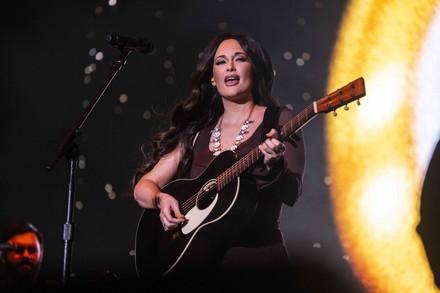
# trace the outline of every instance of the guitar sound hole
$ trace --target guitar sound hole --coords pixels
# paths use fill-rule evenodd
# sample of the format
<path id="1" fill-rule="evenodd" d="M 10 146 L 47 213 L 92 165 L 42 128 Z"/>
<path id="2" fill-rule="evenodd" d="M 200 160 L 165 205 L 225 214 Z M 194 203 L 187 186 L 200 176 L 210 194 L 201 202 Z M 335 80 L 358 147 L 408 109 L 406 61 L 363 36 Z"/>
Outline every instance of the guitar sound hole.
<path id="1" fill-rule="evenodd" d="M 206 208 L 212 203 L 215 198 L 216 194 L 214 191 L 199 196 L 197 203 L 197 207 L 202 210 Z"/>

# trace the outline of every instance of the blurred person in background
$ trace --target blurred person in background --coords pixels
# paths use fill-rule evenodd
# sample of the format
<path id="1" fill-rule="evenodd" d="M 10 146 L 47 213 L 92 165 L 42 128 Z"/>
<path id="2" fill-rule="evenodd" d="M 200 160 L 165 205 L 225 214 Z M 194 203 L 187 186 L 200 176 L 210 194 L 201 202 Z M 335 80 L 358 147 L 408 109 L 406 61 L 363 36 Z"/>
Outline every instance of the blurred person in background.
<path id="1" fill-rule="evenodd" d="M 0 288 L 19 289 L 30 288 L 36 285 L 43 258 L 44 249 L 43 246 L 44 242 L 42 233 L 31 223 L 24 221 L 18 221 L 10 224 L 3 232 L 1 241 L 2 245 L 2 249 L 0 252 L 0 261 L 2 269 L 0 284 Z"/>

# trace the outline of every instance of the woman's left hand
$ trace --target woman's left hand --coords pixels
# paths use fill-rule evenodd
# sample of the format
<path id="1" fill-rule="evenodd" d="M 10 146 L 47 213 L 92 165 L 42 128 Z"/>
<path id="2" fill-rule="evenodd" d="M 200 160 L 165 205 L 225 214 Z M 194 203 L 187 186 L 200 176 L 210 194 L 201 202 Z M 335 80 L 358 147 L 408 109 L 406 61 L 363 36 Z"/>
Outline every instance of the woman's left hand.
<path id="1" fill-rule="evenodd" d="M 268 137 L 263 143 L 259 145 L 259 150 L 263 153 L 264 157 L 264 163 L 266 166 L 267 170 L 269 170 L 281 159 L 284 154 L 286 148 L 284 144 L 278 140 L 271 137 L 276 133 L 276 129 L 271 129 L 271 131 L 265 135 Z"/>

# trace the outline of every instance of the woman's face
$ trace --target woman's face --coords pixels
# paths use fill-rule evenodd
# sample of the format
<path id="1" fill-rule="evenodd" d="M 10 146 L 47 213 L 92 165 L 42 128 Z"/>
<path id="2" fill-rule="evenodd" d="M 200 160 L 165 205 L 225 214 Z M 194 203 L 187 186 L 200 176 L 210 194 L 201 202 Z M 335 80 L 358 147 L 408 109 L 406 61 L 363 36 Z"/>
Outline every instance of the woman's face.
<path id="1" fill-rule="evenodd" d="M 213 70 L 213 76 L 217 89 L 222 97 L 235 102 L 242 103 L 252 99 L 252 90 L 253 78 L 252 65 L 248 57 L 238 42 L 233 39 L 229 39 L 222 42 L 218 47 L 214 57 Z"/>

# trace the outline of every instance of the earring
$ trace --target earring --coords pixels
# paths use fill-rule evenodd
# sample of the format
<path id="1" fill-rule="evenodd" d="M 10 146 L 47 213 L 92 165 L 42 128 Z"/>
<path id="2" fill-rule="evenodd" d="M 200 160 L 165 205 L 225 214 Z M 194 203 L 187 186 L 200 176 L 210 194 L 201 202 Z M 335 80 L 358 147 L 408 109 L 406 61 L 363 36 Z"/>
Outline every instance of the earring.
<path id="1" fill-rule="evenodd" d="M 213 85 L 215 88 L 216 84 L 214 80 L 214 77 L 212 77 L 211 80 L 212 87 Z"/>

